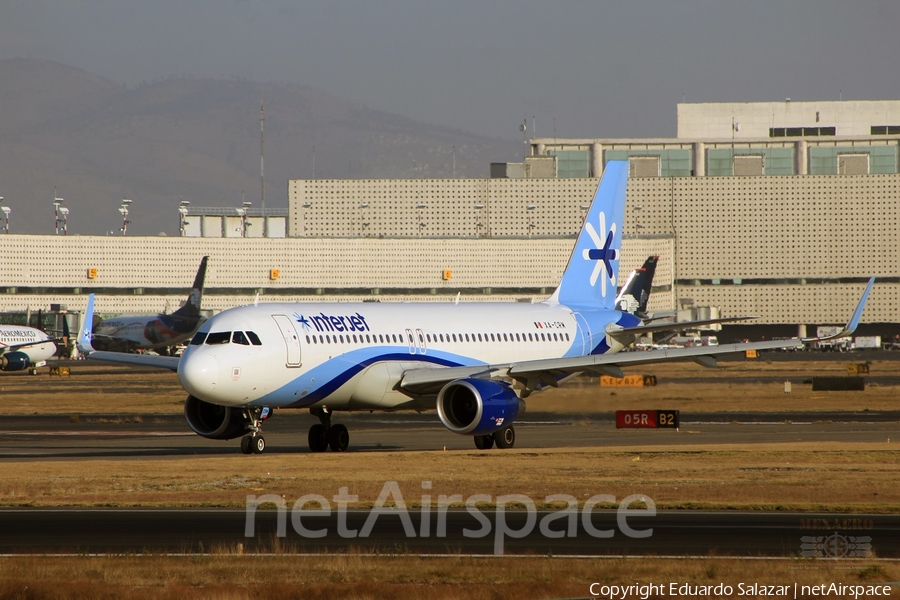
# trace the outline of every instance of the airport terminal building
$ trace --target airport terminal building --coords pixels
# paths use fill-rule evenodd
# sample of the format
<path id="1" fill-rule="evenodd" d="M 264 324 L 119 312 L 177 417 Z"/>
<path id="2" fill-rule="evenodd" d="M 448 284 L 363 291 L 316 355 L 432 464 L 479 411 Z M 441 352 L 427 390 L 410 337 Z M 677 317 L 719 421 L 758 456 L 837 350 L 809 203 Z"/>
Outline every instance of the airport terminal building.
<path id="1" fill-rule="evenodd" d="M 540 300 L 553 291 L 604 166 L 608 160 L 629 160 L 631 168 L 624 233 L 622 273 L 639 266 L 650 253 L 660 256 L 650 308 L 665 311 L 690 305 L 718 307 L 723 315 L 755 314 L 763 324 L 782 325 L 794 334 L 798 326 L 843 323 L 870 275 L 879 277 L 862 322 L 900 324 L 900 101 L 679 104 L 677 139 L 533 139 L 523 163 L 492 165 L 490 180 L 294 180 L 287 182 L 289 205 L 286 215 L 271 215 L 251 234 L 215 222 L 215 211 L 183 212 L 179 237 L 0 236 L 4 257 L 0 311 L 35 309 L 57 302 L 79 310 L 88 292 L 96 292 L 98 311 L 108 313 L 174 311 L 185 297 L 202 255 L 211 255 L 203 307 L 216 310 L 251 301 L 259 294 L 260 300 L 454 300 Z"/>

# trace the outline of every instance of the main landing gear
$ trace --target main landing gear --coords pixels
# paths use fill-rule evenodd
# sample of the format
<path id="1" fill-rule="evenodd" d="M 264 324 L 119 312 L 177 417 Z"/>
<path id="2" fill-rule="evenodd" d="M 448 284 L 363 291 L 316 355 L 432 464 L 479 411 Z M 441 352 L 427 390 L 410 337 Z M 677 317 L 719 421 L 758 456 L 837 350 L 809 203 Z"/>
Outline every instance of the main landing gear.
<path id="1" fill-rule="evenodd" d="M 319 418 L 320 423 L 314 425 L 310 428 L 308 436 L 309 447 L 312 452 L 323 452 L 329 448 L 335 452 L 342 452 L 346 451 L 349 445 L 349 433 L 347 427 L 342 424 L 331 424 L 331 412 L 326 409 L 319 407 L 310 408 L 310 414 Z"/>
<path id="2" fill-rule="evenodd" d="M 244 454 L 260 454 L 265 450 L 266 444 L 264 437 L 261 434 L 261 425 L 263 421 L 269 417 L 271 413 L 269 407 L 254 407 L 244 410 L 244 415 L 249 424 L 247 428 L 251 433 L 245 436 L 241 440 L 241 452 Z"/>
<path id="3" fill-rule="evenodd" d="M 510 425 L 491 434 L 474 436 L 474 440 L 476 448 L 483 450 L 491 449 L 496 444 L 497 449 L 503 449 L 512 448 L 515 444 L 515 432 L 514 427 Z"/>

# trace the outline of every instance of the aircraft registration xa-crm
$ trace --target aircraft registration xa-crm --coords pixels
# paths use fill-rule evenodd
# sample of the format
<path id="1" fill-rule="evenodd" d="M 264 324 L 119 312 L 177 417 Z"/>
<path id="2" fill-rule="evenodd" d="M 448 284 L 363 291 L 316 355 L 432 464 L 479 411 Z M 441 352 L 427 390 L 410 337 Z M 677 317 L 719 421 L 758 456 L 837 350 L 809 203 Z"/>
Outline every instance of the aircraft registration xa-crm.
<path id="1" fill-rule="evenodd" d="M 89 358 L 163 366 L 177 371 L 180 383 L 188 393 L 183 414 L 192 430 L 206 438 L 227 440 L 243 436 L 240 447 L 244 453 L 261 453 L 266 446 L 260 427 L 274 408 L 305 408 L 320 420 L 309 429 L 308 440 L 312 452 L 347 450 L 349 430 L 331 419 L 335 411 L 437 410 L 441 423 L 454 433 L 473 437 L 479 449 L 513 447 L 516 437 L 513 422 L 524 411 L 524 400 L 532 393 L 581 372 L 622 375 L 621 367 L 676 360 L 693 360 L 705 366 L 715 366 L 714 355 L 803 345 L 803 339 L 620 353 L 638 334 L 748 318 L 739 317 L 672 324 L 645 324 L 640 317 L 616 309 L 615 301 L 629 163 L 611 160 L 606 169 L 557 290 L 543 303 L 263 303 L 227 309 L 203 323 L 180 359 L 93 352 Z M 858 323 L 874 279 L 868 285 L 842 335 L 848 335 Z M 79 341 L 83 351 L 91 352 L 89 331 L 83 328 Z M 93 297 L 89 298 L 87 314 L 93 313 Z"/>

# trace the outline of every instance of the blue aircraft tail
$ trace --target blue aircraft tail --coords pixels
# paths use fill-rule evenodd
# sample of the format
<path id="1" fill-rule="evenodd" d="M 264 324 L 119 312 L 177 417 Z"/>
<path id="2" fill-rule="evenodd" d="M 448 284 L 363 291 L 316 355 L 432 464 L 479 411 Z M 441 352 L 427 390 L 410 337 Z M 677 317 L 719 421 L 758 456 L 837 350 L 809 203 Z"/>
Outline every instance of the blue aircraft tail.
<path id="1" fill-rule="evenodd" d="M 548 300 L 569 306 L 611 309 L 615 307 L 616 290 L 624 217 L 627 182 L 630 164 L 626 161 L 609 161 L 606 167 L 571 256 L 558 288 Z"/>

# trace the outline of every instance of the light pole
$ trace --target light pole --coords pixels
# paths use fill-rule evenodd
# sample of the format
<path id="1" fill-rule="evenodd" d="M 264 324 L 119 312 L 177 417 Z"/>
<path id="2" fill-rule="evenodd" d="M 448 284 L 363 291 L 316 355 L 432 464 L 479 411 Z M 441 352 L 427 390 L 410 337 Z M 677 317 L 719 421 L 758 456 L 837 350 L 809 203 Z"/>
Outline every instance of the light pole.
<path id="1" fill-rule="evenodd" d="M 4 215 L 4 225 L 3 230 L 5 234 L 9 234 L 9 216 L 12 210 L 7 206 L 0 206 L 0 211 L 2 211 Z M 4 198 L 0 195 L 0 203 L 4 202 Z"/>
<path id="2" fill-rule="evenodd" d="M 55 232 L 58 236 L 61 230 L 65 235 L 67 227 L 67 219 L 68 209 L 62 206 L 65 202 L 63 198 L 56 197 L 53 202 L 55 218 Z"/>
<path id="3" fill-rule="evenodd" d="M 365 215 L 362 211 L 370 207 L 369 203 L 362 203 L 359 205 L 360 213 L 360 235 L 363 236 L 365 235 L 365 229 L 369 226 L 369 222 L 365 220 Z"/>
<path id="4" fill-rule="evenodd" d="M 305 236 L 308 229 L 308 223 L 307 218 L 308 210 L 312 208 L 312 203 L 308 202 L 302 203 L 302 208 L 304 209 L 303 214 L 303 230 Z"/>
<path id="5" fill-rule="evenodd" d="M 237 213 L 241 218 L 241 237 L 247 237 L 247 231 L 250 225 L 247 220 L 249 210 L 252 203 L 248 201 L 244 201 L 241 208 L 236 209 Z"/>
<path id="6" fill-rule="evenodd" d="M 428 207 L 425 203 L 420 203 L 416 205 L 417 212 L 418 211 L 416 219 L 417 219 L 417 231 L 420 238 L 422 234 L 422 230 L 426 224 L 423 220 L 422 210 Z"/>
<path id="7" fill-rule="evenodd" d="M 190 201 L 181 200 L 178 210 L 180 215 L 180 233 L 182 237 L 186 237 L 187 217 L 189 213 L 189 209 Z"/>
<path id="8" fill-rule="evenodd" d="M 482 212 L 485 207 L 485 204 L 474 204 L 474 210 L 478 211 L 476 215 L 475 230 L 476 237 L 481 237 L 481 231 L 483 227 L 482 218 L 483 214 Z"/>
<path id="9" fill-rule="evenodd" d="M 123 236 L 127 235 L 127 226 L 132 222 L 128 219 L 129 211 L 129 207 L 133 201 L 124 197 L 121 205 L 118 210 L 122 214 L 123 218 L 123 225 L 121 229 Z"/>

